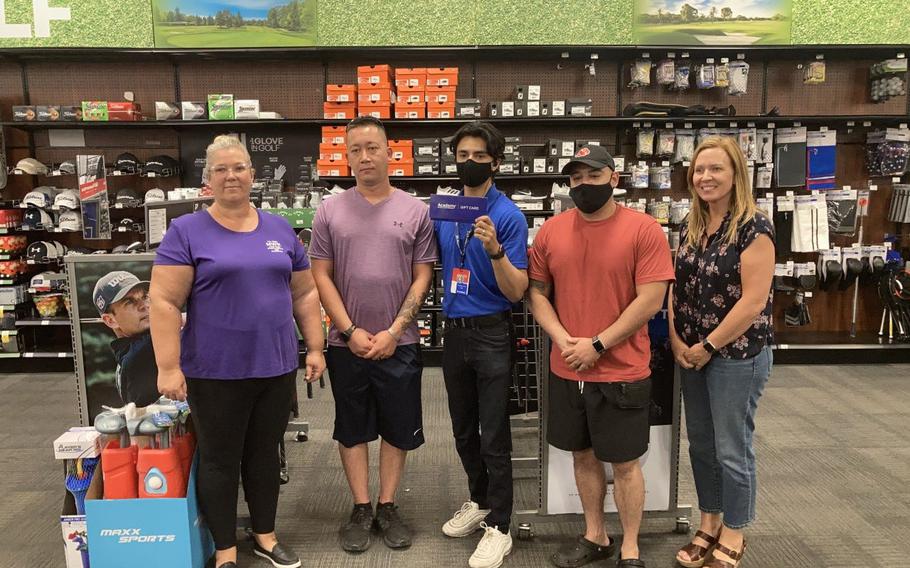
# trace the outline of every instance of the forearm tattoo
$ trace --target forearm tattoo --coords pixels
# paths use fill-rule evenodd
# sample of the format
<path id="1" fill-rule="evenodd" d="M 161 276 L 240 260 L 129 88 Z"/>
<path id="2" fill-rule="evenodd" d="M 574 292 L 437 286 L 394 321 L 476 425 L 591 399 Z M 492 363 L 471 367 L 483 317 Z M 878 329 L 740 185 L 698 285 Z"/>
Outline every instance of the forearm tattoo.
<path id="1" fill-rule="evenodd" d="M 547 283 L 534 279 L 530 279 L 530 287 L 535 289 L 543 295 L 549 298 L 552 290 L 552 283 Z"/>
<path id="2" fill-rule="evenodd" d="M 408 326 L 416 317 L 419 311 L 429 290 L 425 290 L 417 294 L 412 293 L 407 296 L 402 305 L 395 319 L 401 324 L 402 330 Z"/>

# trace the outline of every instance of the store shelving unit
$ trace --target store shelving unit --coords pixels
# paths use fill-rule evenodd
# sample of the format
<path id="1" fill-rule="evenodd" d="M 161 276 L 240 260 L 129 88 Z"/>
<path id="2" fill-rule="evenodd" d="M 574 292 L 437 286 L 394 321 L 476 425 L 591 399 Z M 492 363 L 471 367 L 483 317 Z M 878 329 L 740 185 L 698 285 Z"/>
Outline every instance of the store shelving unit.
<path id="1" fill-rule="evenodd" d="M 522 156 L 539 156 L 547 139 L 599 139 L 616 155 L 634 156 L 633 132 L 638 128 L 760 127 L 821 126 L 839 130 L 838 185 L 865 186 L 867 178 L 862 165 L 864 133 L 871 128 L 899 127 L 910 122 L 907 96 L 874 105 L 868 98 L 868 68 L 873 62 L 910 52 L 910 46 L 671 47 L 651 46 L 553 46 L 237 49 L 180 50 L 80 49 L 0 49 L 0 125 L 6 133 L 9 165 L 28 155 L 57 164 L 76 152 L 49 145 L 49 129 L 83 130 L 87 151 L 102 153 L 110 160 L 122 151 L 131 151 L 141 159 L 160 153 L 179 155 L 185 172 L 191 172 L 200 143 L 216 133 L 252 130 L 288 137 L 299 147 L 301 156 L 316 155 L 321 127 L 344 125 L 346 121 L 321 118 L 326 84 L 353 83 L 358 64 L 387 63 L 395 67 L 456 66 L 460 69 L 457 96 L 481 98 L 482 115 L 508 135 L 522 137 Z M 91 99 L 119 100 L 129 89 L 148 115 L 157 101 L 204 100 L 206 93 L 232 93 L 241 98 L 260 98 L 262 109 L 276 111 L 287 118 L 278 120 L 91 122 L 12 122 L 9 108 L 14 104 L 72 104 Z M 671 92 L 656 86 L 633 90 L 627 87 L 629 63 L 646 54 L 655 62 L 671 53 L 697 62 L 709 57 L 745 58 L 751 65 L 748 94 L 733 98 L 720 90 Z M 487 102 L 509 100 L 514 85 L 540 84 L 544 101 L 586 96 L 593 100 L 593 117 L 487 118 Z M 818 292 L 812 302 L 819 307 L 813 324 L 781 342 L 782 351 L 795 352 L 794 345 L 812 345 L 811 333 L 831 333 L 829 345 L 850 345 L 844 294 Z M 621 116 L 626 105 L 642 101 L 736 107 L 737 116 L 643 118 Z M 444 120 L 384 120 L 392 138 L 447 137 L 470 118 Z M 882 222 L 894 179 L 877 180 L 866 240 L 877 240 L 900 229 Z M 500 175 L 497 180 L 503 191 L 528 190 L 541 197 L 564 178 L 555 174 Z M 139 193 L 156 186 L 165 189 L 196 183 L 190 176 L 181 179 L 111 176 L 111 188 L 134 187 Z M 32 186 L 74 184 L 74 177 L 13 175 L 4 197 L 22 197 Z M 426 195 L 438 185 L 456 183 L 454 175 L 393 177 L 394 184 Z M 881 308 L 873 291 L 862 289 L 859 331 L 877 330 Z M 800 65 L 822 54 L 828 66 L 828 82 L 819 86 L 803 85 Z M 84 244 L 79 235 L 37 231 L 25 233 L 30 239 L 55 238 L 69 245 Z M 685 197 L 684 172 L 677 164 L 673 172 L 673 189 L 660 195 Z M 131 232 L 114 232 L 114 240 L 88 244 L 92 247 L 110 248 L 138 238 Z M 438 304 L 423 310 L 432 320 L 433 348 L 438 350 Z M 543 211 L 525 211 L 529 225 L 552 214 L 552 204 L 546 199 Z M 656 191 L 628 189 L 627 199 L 652 197 Z M 64 326 L 24 324 L 21 329 L 49 332 Z M 333 177 L 322 181 L 347 187 L 355 182 L 352 177 Z M 780 294 L 774 317 L 781 323 L 786 296 Z M 860 335 L 861 343 L 876 351 L 878 338 Z M 112 215 L 134 217 L 138 212 L 114 209 Z M 781 116 L 767 116 L 775 107 Z"/>

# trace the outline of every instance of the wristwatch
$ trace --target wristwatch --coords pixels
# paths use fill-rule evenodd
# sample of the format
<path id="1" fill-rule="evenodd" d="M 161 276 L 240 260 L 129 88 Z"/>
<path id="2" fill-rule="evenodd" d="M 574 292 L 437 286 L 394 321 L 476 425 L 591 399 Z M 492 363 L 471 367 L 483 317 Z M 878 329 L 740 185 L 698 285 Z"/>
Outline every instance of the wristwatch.
<path id="1" fill-rule="evenodd" d="M 349 328 L 345 330 L 340 332 L 341 338 L 346 344 L 352 337 L 353 332 L 357 329 L 356 325 L 352 324 Z"/>
<path id="2" fill-rule="evenodd" d="M 606 350 L 606 348 L 599 337 L 599 336 L 595 335 L 592 339 L 592 345 L 597 353 L 600 354 L 604 353 Z"/>
<path id="3" fill-rule="evenodd" d="M 705 339 L 702 343 L 702 345 L 706 352 L 713 355 L 717 350 L 715 346 L 707 339 Z"/>
<path id="4" fill-rule="evenodd" d="M 505 255 L 505 253 L 503 245 L 500 245 L 499 251 L 497 253 L 493 254 L 488 254 L 488 257 L 492 260 L 497 260 L 503 258 Z"/>

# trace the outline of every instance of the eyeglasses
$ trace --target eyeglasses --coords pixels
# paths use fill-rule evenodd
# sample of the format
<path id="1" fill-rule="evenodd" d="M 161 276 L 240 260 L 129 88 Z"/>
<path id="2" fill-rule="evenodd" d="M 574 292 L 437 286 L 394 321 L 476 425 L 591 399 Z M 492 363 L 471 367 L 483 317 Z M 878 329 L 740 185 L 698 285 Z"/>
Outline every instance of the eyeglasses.
<path id="1" fill-rule="evenodd" d="M 237 164 L 233 166 L 221 166 L 221 165 L 210 168 L 210 173 L 216 177 L 221 177 L 225 176 L 230 172 L 237 176 L 243 175 L 250 171 L 252 165 L 248 164 Z"/>

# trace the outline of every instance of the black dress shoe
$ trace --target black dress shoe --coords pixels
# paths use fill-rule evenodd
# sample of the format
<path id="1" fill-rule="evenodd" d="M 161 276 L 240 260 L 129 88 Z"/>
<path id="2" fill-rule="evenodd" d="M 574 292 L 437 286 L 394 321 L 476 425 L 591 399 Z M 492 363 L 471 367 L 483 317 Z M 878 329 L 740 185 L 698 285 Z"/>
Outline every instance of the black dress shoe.
<path id="1" fill-rule="evenodd" d="M 371 504 L 354 505 L 349 521 L 341 528 L 340 534 L 340 538 L 343 550 L 356 553 L 363 552 L 369 548 L 371 543 L 371 534 L 373 523 L 373 510 Z"/>
<path id="2" fill-rule="evenodd" d="M 389 548 L 396 549 L 401 549 L 410 547 L 412 542 L 412 534 L 410 528 L 403 522 L 398 513 L 398 507 L 391 503 L 379 504 L 377 508 L 375 523 L 377 528 L 383 537 L 383 541 Z"/>
<path id="3" fill-rule="evenodd" d="M 254 541 L 254 545 L 253 552 L 258 556 L 265 558 L 271 562 L 274 567 L 279 568 L 298 568 L 302 565 L 299 557 L 293 552 L 284 548 L 280 543 L 276 543 L 270 552 L 265 550 Z"/>
<path id="4" fill-rule="evenodd" d="M 612 557 L 615 552 L 616 544 L 611 537 L 607 546 L 601 546 L 588 540 L 582 534 L 574 542 L 562 547 L 556 553 L 551 556 L 551 562 L 556 566 L 560 568 L 576 568 L 597 560 L 606 559 Z"/>

